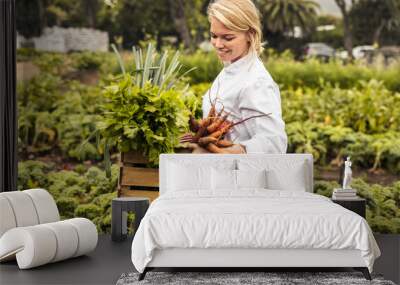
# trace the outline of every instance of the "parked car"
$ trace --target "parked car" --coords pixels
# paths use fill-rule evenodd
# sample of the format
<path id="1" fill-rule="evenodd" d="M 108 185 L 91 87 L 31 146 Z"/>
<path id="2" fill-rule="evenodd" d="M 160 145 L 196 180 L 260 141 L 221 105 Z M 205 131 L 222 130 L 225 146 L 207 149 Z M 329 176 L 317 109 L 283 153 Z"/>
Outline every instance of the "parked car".
<path id="1" fill-rule="evenodd" d="M 375 50 L 375 47 L 370 45 L 363 45 L 361 46 L 357 46 L 352 49 L 352 52 L 354 59 L 358 59 L 367 58 L 372 56 Z"/>
<path id="2" fill-rule="evenodd" d="M 303 52 L 303 58 L 309 58 L 313 57 L 327 61 L 335 56 L 335 49 L 328 45 L 324 43 L 320 42 L 316 42 L 314 43 L 309 43 L 305 45 Z"/>
<path id="3" fill-rule="evenodd" d="M 388 66 L 392 64 L 400 61 L 400 46 L 385 46 L 378 48 L 374 53 L 374 57 L 376 58 L 380 58 L 382 59 L 385 66 Z"/>

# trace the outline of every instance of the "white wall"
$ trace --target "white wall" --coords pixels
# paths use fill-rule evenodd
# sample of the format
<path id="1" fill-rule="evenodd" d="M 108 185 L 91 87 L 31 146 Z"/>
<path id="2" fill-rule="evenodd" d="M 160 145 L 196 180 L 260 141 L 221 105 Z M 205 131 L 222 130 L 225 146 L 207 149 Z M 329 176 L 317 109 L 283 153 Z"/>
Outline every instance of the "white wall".
<path id="1" fill-rule="evenodd" d="M 46 51 L 63 52 L 88 50 L 89 51 L 108 51 L 109 45 L 109 37 L 107 32 L 86 28 L 63 28 L 55 26 L 50 28 L 45 28 L 41 36 L 32 38 L 32 40 L 36 49 Z"/>

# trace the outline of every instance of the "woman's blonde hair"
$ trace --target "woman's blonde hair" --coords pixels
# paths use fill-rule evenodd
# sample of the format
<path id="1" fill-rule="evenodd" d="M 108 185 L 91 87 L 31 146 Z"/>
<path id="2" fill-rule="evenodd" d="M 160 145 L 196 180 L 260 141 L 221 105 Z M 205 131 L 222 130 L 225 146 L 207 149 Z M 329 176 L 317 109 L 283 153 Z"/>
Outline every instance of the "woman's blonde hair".
<path id="1" fill-rule="evenodd" d="M 262 40 L 262 34 L 259 11 L 251 0 L 215 0 L 210 3 L 207 10 L 209 21 L 214 17 L 229 29 L 238 32 L 247 32 L 250 40 L 250 50 L 255 51 L 259 56 L 263 49 L 261 42 Z"/>

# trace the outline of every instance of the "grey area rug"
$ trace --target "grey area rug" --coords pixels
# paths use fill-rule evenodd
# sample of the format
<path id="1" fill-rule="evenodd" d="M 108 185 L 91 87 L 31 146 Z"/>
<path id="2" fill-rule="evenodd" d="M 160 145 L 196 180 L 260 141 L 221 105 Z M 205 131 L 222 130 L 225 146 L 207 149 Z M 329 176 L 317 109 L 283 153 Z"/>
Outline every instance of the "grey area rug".
<path id="1" fill-rule="evenodd" d="M 377 285 L 396 285 L 391 281 L 385 280 L 380 276 L 372 275 L 373 281 L 366 280 L 361 273 L 357 272 L 275 272 L 186 272 L 148 272 L 144 280 L 138 281 L 139 273 L 134 273 L 122 274 L 115 285 L 126 285 L 141 284 L 139 285 L 151 284 L 164 285 L 162 284 L 181 285 L 190 284 L 237 285 L 248 284 L 287 285 L 309 284 L 340 285 L 376 284 Z"/>

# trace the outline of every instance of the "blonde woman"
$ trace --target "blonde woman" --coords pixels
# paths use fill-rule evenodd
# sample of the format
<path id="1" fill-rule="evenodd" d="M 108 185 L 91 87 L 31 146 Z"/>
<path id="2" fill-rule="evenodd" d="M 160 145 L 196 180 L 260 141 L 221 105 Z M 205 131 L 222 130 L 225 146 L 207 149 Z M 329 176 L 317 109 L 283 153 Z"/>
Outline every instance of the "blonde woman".
<path id="1" fill-rule="evenodd" d="M 217 110 L 223 106 L 225 111 L 230 112 L 230 121 L 237 121 L 255 115 L 272 113 L 271 115 L 248 120 L 238 125 L 226 137 L 236 143 L 232 147 L 225 149 L 231 153 L 285 153 L 287 148 L 287 138 L 281 112 L 281 102 L 279 88 L 265 68 L 259 56 L 262 51 L 261 41 L 262 36 L 259 12 L 251 0 L 215 0 L 208 6 L 208 15 L 210 26 L 211 42 L 224 66 L 222 70 L 214 81 L 209 91 L 203 97 L 202 111 L 206 117 L 210 109 L 210 95 L 212 102 L 217 95 L 222 104 L 217 104 Z M 208 152 L 196 145 L 195 145 L 193 153 Z"/>

